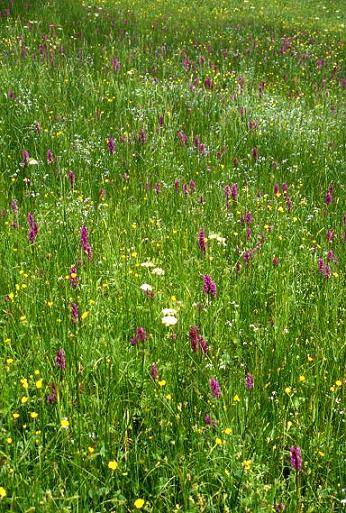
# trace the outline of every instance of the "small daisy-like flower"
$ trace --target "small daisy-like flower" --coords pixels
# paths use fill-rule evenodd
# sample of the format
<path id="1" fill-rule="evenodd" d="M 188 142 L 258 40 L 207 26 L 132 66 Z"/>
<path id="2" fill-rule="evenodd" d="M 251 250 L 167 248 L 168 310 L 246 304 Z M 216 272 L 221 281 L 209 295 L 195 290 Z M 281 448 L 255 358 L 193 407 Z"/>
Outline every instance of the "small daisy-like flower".
<path id="1" fill-rule="evenodd" d="M 143 507 L 145 503 L 144 499 L 140 498 L 139 498 L 137 499 L 136 499 L 134 503 L 134 507 L 139 510 Z"/>
<path id="2" fill-rule="evenodd" d="M 60 425 L 63 430 L 64 429 L 68 429 L 70 424 L 67 418 L 63 418 L 62 420 L 61 418 Z"/>
<path id="3" fill-rule="evenodd" d="M 115 460 L 110 460 L 108 463 L 108 468 L 113 471 L 117 469 L 118 467 L 118 462 Z"/>
<path id="4" fill-rule="evenodd" d="M 251 467 L 252 463 L 252 460 L 244 460 L 242 464 L 244 469 L 244 471 L 249 471 Z"/>

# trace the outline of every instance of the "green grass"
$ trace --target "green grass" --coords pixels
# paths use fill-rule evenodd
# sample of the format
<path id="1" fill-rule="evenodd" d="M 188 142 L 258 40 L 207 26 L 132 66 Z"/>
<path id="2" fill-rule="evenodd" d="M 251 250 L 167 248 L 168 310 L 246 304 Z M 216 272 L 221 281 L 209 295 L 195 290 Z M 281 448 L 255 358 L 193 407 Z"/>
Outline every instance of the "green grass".
<path id="1" fill-rule="evenodd" d="M 63 512 L 131 512 L 172 513 L 272 513 L 284 504 L 286 513 L 341 512 L 346 495 L 344 478 L 345 292 L 345 115 L 344 18 L 342 2 L 281 1 L 98 1 L 54 0 L 29 4 L 15 0 L 8 17 L 3 12 L 9 4 L 0 0 L 0 113 L 0 511 L 48 513 Z M 209 347 L 208 353 L 192 351 L 189 339 L 190 326 L 197 326 Z M 80 244 L 80 227 L 87 226 L 93 257 L 90 261 Z M 300 446 L 304 465 L 298 473 L 290 463 L 291 446 Z M 216 298 L 204 295 L 202 275 L 210 275 L 218 287 Z M 174 308 L 177 324 L 167 328 L 162 322 L 162 309 Z M 28 241 L 28 213 L 33 213 L 39 232 L 33 242 Z M 238 183 L 238 197 L 226 206 L 225 186 Z M 133 347 L 130 342 L 139 326 L 145 329 L 148 337 Z M 208 380 L 217 377 L 223 395 L 213 398 Z M 66 369 L 60 369 L 54 359 L 62 347 L 66 356 Z M 200 229 L 208 237 L 205 255 L 197 243 Z M 70 286 L 71 266 L 77 267 L 78 286 Z M 109 136 L 115 139 L 116 151 L 111 155 L 106 144 Z M 71 304 L 78 305 L 79 322 L 72 322 Z M 23 149 L 37 162 L 23 166 Z M 254 389 L 246 389 L 245 376 L 254 376 Z M 160 376 L 155 380 L 149 374 L 154 361 Z M 187 145 L 179 142 L 179 130 L 188 136 Z M 67 174 L 72 170 L 76 181 L 71 189 Z M 332 202 L 326 205 L 326 193 L 332 186 Z M 247 226 L 243 216 L 250 212 L 254 220 Z M 54 153 L 53 163 L 47 163 L 48 148 Z M 152 292 L 144 294 L 142 284 L 151 285 Z M 118 59 L 121 68 L 113 70 L 112 59 Z M 55 387 L 56 401 L 46 400 Z M 196 136 L 205 147 L 198 150 Z M 10 206 L 15 199 L 18 213 Z"/>

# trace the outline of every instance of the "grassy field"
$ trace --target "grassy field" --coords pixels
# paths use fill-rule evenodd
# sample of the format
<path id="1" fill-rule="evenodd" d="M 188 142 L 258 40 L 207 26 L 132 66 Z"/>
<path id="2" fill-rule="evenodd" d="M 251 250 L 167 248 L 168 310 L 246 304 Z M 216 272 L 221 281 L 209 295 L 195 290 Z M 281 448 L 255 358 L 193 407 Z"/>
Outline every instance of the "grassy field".
<path id="1" fill-rule="evenodd" d="M 293 513 L 340 512 L 346 502 L 345 461 L 345 249 L 346 231 L 345 114 L 345 16 L 343 1 L 211 0 L 185 2 L 176 0 L 46 0 L 0 0 L 0 485 L 0 512 L 53 513 L 143 512 L 152 513 Z"/>

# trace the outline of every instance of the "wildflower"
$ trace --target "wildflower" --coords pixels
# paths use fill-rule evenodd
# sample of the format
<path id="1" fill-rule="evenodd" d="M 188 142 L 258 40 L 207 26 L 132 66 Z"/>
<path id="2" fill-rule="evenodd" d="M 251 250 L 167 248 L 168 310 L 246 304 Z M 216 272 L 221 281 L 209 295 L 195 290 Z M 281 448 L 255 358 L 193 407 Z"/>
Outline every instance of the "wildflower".
<path id="1" fill-rule="evenodd" d="M 233 397 L 233 401 L 236 402 L 240 402 L 240 398 L 238 394 L 235 394 Z"/>
<path id="2" fill-rule="evenodd" d="M 92 248 L 89 242 L 88 236 L 88 232 L 87 227 L 83 225 L 80 230 L 80 244 L 82 249 L 87 256 L 89 260 L 92 260 L 93 254 Z"/>
<path id="3" fill-rule="evenodd" d="M 332 195 L 333 189 L 332 187 L 329 187 L 327 192 L 325 196 L 325 202 L 327 206 L 327 207 L 331 204 L 333 199 Z"/>
<path id="4" fill-rule="evenodd" d="M 200 251 L 201 249 L 202 254 L 204 254 L 206 253 L 207 245 L 207 239 L 203 230 L 200 230 L 198 234 L 198 244 Z"/>
<path id="5" fill-rule="evenodd" d="M 153 289 L 152 286 L 146 283 L 145 283 L 141 285 L 140 288 L 144 293 L 148 293 L 152 292 Z"/>
<path id="6" fill-rule="evenodd" d="M 217 291 L 216 284 L 214 283 L 209 275 L 203 275 L 202 280 L 203 278 L 203 290 L 205 294 L 210 295 L 210 296 L 215 298 L 217 294 Z"/>
<path id="7" fill-rule="evenodd" d="M 257 147 L 254 147 L 252 150 L 252 156 L 255 161 L 257 160 L 259 155 Z"/>
<path id="8" fill-rule="evenodd" d="M 209 381 L 209 385 L 212 396 L 216 398 L 220 398 L 221 396 L 221 389 L 218 380 L 215 378 L 211 378 Z"/>
<path id="9" fill-rule="evenodd" d="M 244 460 L 242 464 L 244 471 L 246 472 L 250 470 L 252 464 L 252 460 Z"/>
<path id="10" fill-rule="evenodd" d="M 142 128 L 139 132 L 137 138 L 138 138 L 138 142 L 142 144 L 145 144 L 147 140 L 147 135 L 144 129 Z"/>
<path id="11" fill-rule="evenodd" d="M 197 326 L 191 326 L 189 330 L 189 336 L 191 348 L 194 352 L 197 352 L 199 347 L 199 342 L 200 338 L 199 329 Z"/>
<path id="12" fill-rule="evenodd" d="M 111 60 L 111 64 L 114 71 L 119 71 L 121 66 L 120 62 L 117 58 L 113 57 Z"/>
<path id="13" fill-rule="evenodd" d="M 207 342 L 206 342 L 201 336 L 199 340 L 199 345 L 201 349 L 201 350 L 204 354 L 208 353 L 208 349 L 209 350 Z"/>
<path id="14" fill-rule="evenodd" d="M 53 404 L 56 402 L 57 398 L 57 390 L 55 384 L 50 384 L 50 388 L 51 392 L 50 393 L 47 397 L 47 401 L 49 404 Z"/>
<path id="15" fill-rule="evenodd" d="M 206 89 L 210 90 L 213 89 L 214 83 L 213 85 L 213 81 L 210 77 L 206 77 L 204 81 L 204 85 Z"/>
<path id="16" fill-rule="evenodd" d="M 217 437 L 215 440 L 215 445 L 218 446 L 222 446 L 223 444 L 223 443 L 222 439 L 221 439 Z"/>
<path id="17" fill-rule="evenodd" d="M 146 340 L 148 335 L 147 336 L 146 330 L 142 327 L 137 327 L 135 333 L 134 337 L 130 339 L 130 342 L 132 346 L 137 345 L 138 342 L 142 342 Z"/>
<path id="18" fill-rule="evenodd" d="M 38 379 L 35 383 L 35 385 L 37 389 L 41 389 L 43 384 L 43 380 L 42 379 Z"/>
<path id="19" fill-rule="evenodd" d="M 301 470 L 302 466 L 302 459 L 301 450 L 299 446 L 292 446 L 290 449 L 290 459 L 292 467 L 298 472 Z"/>
<path id="20" fill-rule="evenodd" d="M 34 243 L 38 233 L 38 226 L 34 218 L 33 214 L 29 212 L 27 216 L 27 220 L 29 227 L 28 233 L 28 237 L 29 243 Z"/>
<path id="21" fill-rule="evenodd" d="M 67 174 L 67 177 L 70 183 L 71 188 L 73 188 L 75 183 L 75 173 L 73 171 L 69 170 Z"/>
<path id="22" fill-rule="evenodd" d="M 22 153 L 22 164 L 23 166 L 27 166 L 29 163 L 30 156 L 28 151 L 27 150 L 23 150 Z"/>
<path id="23" fill-rule="evenodd" d="M 279 503 L 274 505 L 274 509 L 276 513 L 282 513 L 286 508 L 285 504 L 283 503 Z"/>
<path id="24" fill-rule="evenodd" d="M 78 307 L 76 303 L 72 303 L 71 306 L 71 313 L 72 321 L 73 323 L 77 323 L 79 319 L 79 316 Z"/>
<path id="25" fill-rule="evenodd" d="M 286 387 L 284 390 L 287 395 L 291 395 L 292 391 L 292 388 L 290 387 Z"/>
<path id="26" fill-rule="evenodd" d="M 110 460 L 108 463 L 108 468 L 113 471 L 117 469 L 118 467 L 118 462 L 115 460 Z"/>
<path id="27" fill-rule="evenodd" d="M 0 500 L 4 499 L 7 495 L 6 489 L 4 487 L 0 486 Z"/>
<path id="28" fill-rule="evenodd" d="M 80 279 L 77 274 L 77 268 L 74 264 L 73 266 L 71 266 L 68 277 L 70 284 L 70 285 L 72 288 L 76 288 L 77 287 L 80 280 Z"/>
<path id="29" fill-rule="evenodd" d="M 252 374 L 248 373 L 245 378 L 245 385 L 248 390 L 252 390 L 254 387 L 254 378 Z"/>
<path id="30" fill-rule="evenodd" d="M 30 412 L 30 418 L 34 420 L 35 419 L 38 417 L 38 413 L 36 412 Z"/>
<path id="31" fill-rule="evenodd" d="M 150 375 L 153 380 L 157 380 L 159 376 L 158 368 L 156 363 L 152 363 L 151 367 L 150 368 Z"/>
<path id="32" fill-rule="evenodd" d="M 272 261 L 273 266 L 276 267 L 279 265 L 279 257 L 277 256 L 275 256 Z"/>
<path id="33" fill-rule="evenodd" d="M 114 154 L 116 147 L 115 141 L 113 137 L 109 137 L 107 140 L 107 144 L 108 150 L 111 155 Z"/>
<path id="34" fill-rule="evenodd" d="M 12 211 L 15 215 L 18 215 L 18 208 L 17 201 L 14 199 L 13 199 L 10 204 L 10 207 Z"/>
<path id="35" fill-rule="evenodd" d="M 173 326 L 178 322 L 178 320 L 175 316 L 171 315 L 166 315 L 168 316 L 163 316 L 161 320 L 162 320 L 162 325 L 163 323 L 166 327 Z"/>
<path id="36" fill-rule="evenodd" d="M 331 243 L 332 241 L 333 243 L 334 236 L 334 232 L 331 230 L 327 230 L 326 235 L 327 241 Z"/>
<path id="37" fill-rule="evenodd" d="M 55 161 L 54 155 L 51 149 L 48 149 L 47 152 L 46 156 L 47 162 L 50 165 L 54 163 L 54 159 Z"/>
<path id="38" fill-rule="evenodd" d="M 68 429 L 70 424 L 68 419 L 66 418 L 62 418 L 60 422 L 60 426 L 62 429 L 66 429 L 66 430 Z"/>
<path id="39" fill-rule="evenodd" d="M 227 435 L 231 435 L 233 431 L 231 428 L 225 428 L 223 431 L 224 434 Z"/>
<path id="40" fill-rule="evenodd" d="M 145 501 L 143 499 L 140 498 L 136 499 L 134 503 L 134 507 L 139 510 L 140 508 L 141 510 L 145 503 Z"/>
<path id="41" fill-rule="evenodd" d="M 152 274 L 159 276 L 163 276 L 165 273 L 163 269 L 158 267 L 154 267 L 156 268 L 153 268 L 151 272 L 152 272 Z"/>
<path id="42" fill-rule="evenodd" d="M 88 448 L 88 452 L 91 456 L 95 451 L 94 447 L 90 446 Z"/>
<path id="43" fill-rule="evenodd" d="M 54 361 L 57 367 L 63 370 L 66 368 L 66 359 L 65 352 L 63 348 L 62 348 L 57 351 Z"/>
<path id="44" fill-rule="evenodd" d="M 39 134 L 41 131 L 41 127 L 39 122 L 35 122 L 34 126 L 34 130 L 36 134 Z"/>

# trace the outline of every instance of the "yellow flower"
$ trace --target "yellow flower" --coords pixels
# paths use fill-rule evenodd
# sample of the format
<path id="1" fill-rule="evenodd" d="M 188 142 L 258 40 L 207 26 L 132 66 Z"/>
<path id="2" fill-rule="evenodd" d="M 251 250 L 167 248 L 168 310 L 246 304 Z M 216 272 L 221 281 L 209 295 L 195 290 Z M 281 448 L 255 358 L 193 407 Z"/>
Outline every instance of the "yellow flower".
<path id="1" fill-rule="evenodd" d="M 342 386 L 342 381 L 340 380 L 336 380 L 335 383 L 336 386 L 338 387 Z"/>
<path id="2" fill-rule="evenodd" d="M 43 382 L 42 379 L 40 379 L 36 381 L 35 385 L 37 389 L 41 389 L 42 387 Z"/>
<path id="3" fill-rule="evenodd" d="M 62 429 L 68 429 L 69 427 L 69 423 L 68 419 L 64 418 L 62 420 L 61 418 L 60 425 Z"/>
<path id="4" fill-rule="evenodd" d="M 290 387 L 286 387 L 284 390 L 287 395 L 291 395 L 292 391 L 292 388 Z"/>
<path id="5" fill-rule="evenodd" d="M 166 385 L 166 381 L 164 380 L 160 380 L 158 383 L 160 387 L 162 387 Z"/>
<path id="6" fill-rule="evenodd" d="M 0 489 L 0 499 L 2 499 L 6 497 L 7 495 L 6 489 L 5 488 L 1 486 Z"/>
<path id="7" fill-rule="evenodd" d="M 134 507 L 139 510 L 140 508 L 141 510 L 145 503 L 145 501 L 143 499 L 140 498 L 136 499 L 134 503 Z"/>
<path id="8" fill-rule="evenodd" d="M 92 454 L 96 451 L 95 450 L 93 447 L 89 446 L 88 449 L 88 453 L 90 454 Z"/>
<path id="9" fill-rule="evenodd" d="M 108 462 L 108 468 L 114 471 L 115 470 L 118 468 L 118 462 L 116 460 L 112 460 Z"/>
<path id="10" fill-rule="evenodd" d="M 320 457 L 321 455 L 321 457 L 325 456 L 325 453 L 324 452 L 320 450 L 318 453 Z"/>
<path id="11" fill-rule="evenodd" d="M 7 444 L 11 445 L 13 443 L 13 439 L 10 437 L 9 436 L 6 440 Z"/>
<path id="12" fill-rule="evenodd" d="M 18 419 L 20 416 L 20 414 L 16 412 L 14 414 L 13 412 L 13 416 L 12 414 L 14 420 Z"/>
<path id="13" fill-rule="evenodd" d="M 28 389 L 28 382 L 26 378 L 22 378 L 20 381 L 21 384 L 24 389 Z"/>
<path id="14" fill-rule="evenodd" d="M 299 382 L 305 382 L 306 380 L 305 376 L 304 375 L 300 375 L 299 378 Z"/>
<path id="15" fill-rule="evenodd" d="M 227 428 L 223 430 L 223 432 L 225 435 L 229 435 L 233 433 L 231 432 L 233 432 L 231 428 Z"/>
<path id="16" fill-rule="evenodd" d="M 40 375 L 40 371 L 36 369 L 34 372 L 35 376 L 39 376 Z"/>
<path id="17" fill-rule="evenodd" d="M 172 395 L 170 394 L 166 394 L 165 398 L 166 396 L 166 400 L 170 401 L 172 399 Z"/>
<path id="18" fill-rule="evenodd" d="M 21 399 L 21 403 L 24 404 L 26 404 L 27 403 L 29 398 L 27 396 L 23 396 Z"/>
<path id="19" fill-rule="evenodd" d="M 251 467 L 252 463 L 252 460 L 244 460 L 242 464 L 244 469 L 244 471 L 249 471 Z"/>
<path id="20" fill-rule="evenodd" d="M 30 416 L 32 419 L 36 419 L 38 417 L 38 413 L 36 412 L 32 412 L 31 411 Z"/>
<path id="21" fill-rule="evenodd" d="M 88 311 L 86 311 L 81 314 L 81 319 L 84 320 L 88 317 L 90 312 Z"/>
<path id="22" fill-rule="evenodd" d="M 235 402 L 239 402 L 240 401 L 240 397 L 236 394 L 235 396 L 234 394 L 233 401 Z"/>
<path id="23" fill-rule="evenodd" d="M 216 438 L 215 441 L 215 445 L 218 446 L 222 446 L 223 444 L 223 443 L 222 439 L 218 438 Z"/>

